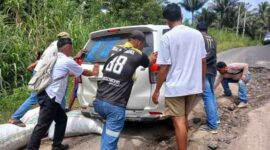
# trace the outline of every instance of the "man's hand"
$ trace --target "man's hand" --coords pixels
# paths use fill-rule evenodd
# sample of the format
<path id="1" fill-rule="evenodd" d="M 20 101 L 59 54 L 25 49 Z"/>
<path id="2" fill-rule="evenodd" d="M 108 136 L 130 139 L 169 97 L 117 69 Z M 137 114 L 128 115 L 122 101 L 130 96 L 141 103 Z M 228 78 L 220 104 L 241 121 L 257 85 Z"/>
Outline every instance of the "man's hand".
<path id="1" fill-rule="evenodd" d="M 152 52 L 150 56 L 148 57 L 150 62 L 150 64 L 154 64 L 156 62 L 157 56 L 157 52 Z"/>
<path id="2" fill-rule="evenodd" d="M 99 64 L 96 63 L 93 68 L 92 70 L 92 74 L 95 76 L 98 76 L 99 72 Z"/>
<path id="3" fill-rule="evenodd" d="M 152 96 L 152 100 L 154 104 L 158 104 L 159 103 L 158 100 L 160 93 L 159 91 L 155 91 Z"/>
<path id="4" fill-rule="evenodd" d="M 246 81 L 246 75 L 242 75 L 242 76 L 241 80 Z"/>
<path id="5" fill-rule="evenodd" d="M 87 53 L 86 52 L 85 49 L 81 49 L 76 55 L 76 56 L 73 57 L 73 59 L 77 59 L 82 58 L 83 54 Z"/>

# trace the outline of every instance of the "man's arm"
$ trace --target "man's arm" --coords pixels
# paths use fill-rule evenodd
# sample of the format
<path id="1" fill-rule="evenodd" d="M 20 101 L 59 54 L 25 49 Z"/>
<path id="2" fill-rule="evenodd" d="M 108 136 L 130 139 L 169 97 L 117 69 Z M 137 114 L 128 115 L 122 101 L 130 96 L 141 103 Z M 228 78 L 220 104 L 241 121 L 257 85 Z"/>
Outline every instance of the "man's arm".
<path id="1" fill-rule="evenodd" d="M 31 72 L 33 72 L 33 71 L 36 66 L 38 62 L 37 60 L 36 62 L 31 64 L 28 66 L 27 65 L 27 70 Z"/>
<path id="2" fill-rule="evenodd" d="M 77 59 L 82 58 L 82 56 L 86 53 L 85 49 L 81 49 L 73 58 L 74 60 Z"/>
<path id="3" fill-rule="evenodd" d="M 202 86 L 203 90 L 202 88 L 203 91 L 205 87 L 205 78 L 207 70 L 207 63 L 206 58 L 203 58 L 202 61 Z"/>
<path id="4" fill-rule="evenodd" d="M 223 78 L 220 74 L 215 82 L 214 87 L 215 90 L 217 88 L 223 79 Z"/>
<path id="5" fill-rule="evenodd" d="M 160 65 L 160 69 L 158 73 L 157 82 L 155 90 L 152 96 L 152 99 L 153 103 L 158 104 L 159 92 L 160 94 L 160 89 L 167 76 L 169 69 L 170 69 L 170 65 Z"/>
<path id="6" fill-rule="evenodd" d="M 242 78 L 241 78 L 244 82 L 246 80 L 246 76 L 249 68 L 249 65 L 245 63 L 241 64 L 243 65 L 243 71 Z"/>
<path id="7" fill-rule="evenodd" d="M 150 64 L 151 65 L 155 63 L 157 58 L 157 52 L 152 52 L 150 56 L 148 57 Z"/>
<path id="8" fill-rule="evenodd" d="M 82 73 L 82 75 L 87 76 L 98 76 L 99 72 L 99 64 L 95 64 L 92 70 L 84 69 Z"/>

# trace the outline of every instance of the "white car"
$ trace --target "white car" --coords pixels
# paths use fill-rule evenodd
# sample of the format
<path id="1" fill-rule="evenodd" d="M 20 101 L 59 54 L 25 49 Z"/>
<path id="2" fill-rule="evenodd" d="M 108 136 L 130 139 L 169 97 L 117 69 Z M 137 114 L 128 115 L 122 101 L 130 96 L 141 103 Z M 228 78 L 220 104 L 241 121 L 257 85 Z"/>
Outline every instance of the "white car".
<path id="1" fill-rule="evenodd" d="M 146 36 L 146 45 L 143 50 L 145 54 L 149 55 L 154 51 L 158 51 L 160 48 L 160 43 L 162 35 L 169 30 L 168 26 L 162 25 L 140 25 L 136 26 L 129 26 L 112 28 L 91 32 L 87 44 L 84 46 L 87 52 L 84 58 L 82 66 L 83 68 L 92 69 L 94 63 L 100 63 L 100 73 L 98 77 L 91 77 L 81 76 L 82 81 L 79 85 L 78 92 L 78 99 L 81 106 L 87 106 L 88 108 L 86 112 L 84 109 L 83 114 L 92 117 L 99 117 L 97 113 L 94 111 L 92 103 L 95 99 L 97 87 L 97 83 L 102 79 L 102 71 L 105 60 L 106 61 L 111 50 L 115 45 L 124 44 L 128 39 L 130 33 L 134 30 L 139 30 L 143 32 Z M 152 67 L 148 68 L 138 67 L 136 71 L 136 77 L 128 104 L 127 105 L 126 115 L 126 119 L 130 121 L 152 121 L 165 119 L 164 112 L 164 95 L 162 95 L 164 88 L 161 89 L 161 94 L 159 100 L 159 106 L 152 103 L 151 97 L 156 85 L 156 77 L 157 67 Z"/>
<path id="2" fill-rule="evenodd" d="M 267 32 L 265 35 L 265 36 L 263 40 L 263 45 L 265 45 L 270 44 L 270 32 Z"/>

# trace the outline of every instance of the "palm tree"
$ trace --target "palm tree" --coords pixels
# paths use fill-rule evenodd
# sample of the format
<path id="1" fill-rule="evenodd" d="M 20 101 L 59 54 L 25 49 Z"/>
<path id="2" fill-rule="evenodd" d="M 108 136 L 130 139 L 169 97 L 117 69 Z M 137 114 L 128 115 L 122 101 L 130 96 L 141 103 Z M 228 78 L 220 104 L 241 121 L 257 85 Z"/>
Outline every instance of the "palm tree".
<path id="1" fill-rule="evenodd" d="M 195 17 L 199 23 L 199 21 L 203 21 L 206 22 L 207 26 L 211 26 L 216 19 L 217 17 L 215 13 L 206 8 L 202 8 L 202 11 L 201 12 L 196 14 Z"/>
<path id="2" fill-rule="evenodd" d="M 179 4 L 186 9 L 186 10 L 191 12 L 192 14 L 192 24 L 193 22 L 194 16 L 194 12 L 200 9 L 208 0 L 182 0 L 184 1 L 179 3 Z"/>
<path id="3" fill-rule="evenodd" d="M 270 14 L 270 4 L 267 2 L 263 2 L 258 5 L 259 6 L 258 11 L 258 12 L 260 19 L 261 17 L 261 22 L 263 30 L 267 30 L 269 25 L 270 17 L 269 12 Z"/>
<path id="4" fill-rule="evenodd" d="M 239 0 L 213 0 L 213 2 L 212 2 L 210 7 L 215 11 L 220 14 L 220 27 L 223 27 L 224 24 L 228 18 L 231 20 L 232 20 L 234 19 L 229 16 L 234 13 L 231 11 L 236 11 L 236 9 L 235 9 L 237 5 Z"/>

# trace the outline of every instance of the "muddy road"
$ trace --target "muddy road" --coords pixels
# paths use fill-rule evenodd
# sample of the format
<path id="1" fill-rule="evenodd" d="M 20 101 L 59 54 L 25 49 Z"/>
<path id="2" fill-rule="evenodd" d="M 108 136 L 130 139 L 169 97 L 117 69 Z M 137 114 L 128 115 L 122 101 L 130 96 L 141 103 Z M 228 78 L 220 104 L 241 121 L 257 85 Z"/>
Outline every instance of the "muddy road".
<path id="1" fill-rule="evenodd" d="M 264 113 L 269 109 L 270 105 L 267 104 L 270 100 L 270 45 L 262 46 L 233 49 L 219 54 L 217 59 L 229 62 L 246 62 L 250 64 L 251 68 L 252 78 L 248 85 L 249 89 L 248 99 L 249 97 L 249 107 L 244 109 L 239 109 L 235 106 L 239 103 L 237 96 L 237 85 L 231 84 L 233 95 L 232 97 L 227 97 L 221 96 L 223 93 L 221 87 L 216 91 L 221 122 L 218 130 L 218 134 L 214 135 L 208 132 L 198 130 L 201 125 L 205 124 L 206 120 L 202 101 L 200 101 L 189 117 L 189 125 L 190 130 L 189 135 L 189 150 L 213 150 L 218 149 L 222 150 L 231 149 L 241 149 L 244 147 L 236 147 L 238 146 L 250 144 L 245 141 L 254 140 L 252 139 L 245 139 L 245 137 L 255 136 L 259 137 L 257 142 L 264 142 L 266 147 L 262 148 L 263 150 L 269 148 L 269 136 L 259 135 L 266 130 L 255 129 L 259 127 L 263 129 L 268 127 L 269 121 L 270 117 L 269 113 Z M 127 122 L 118 144 L 120 150 L 172 150 L 176 149 L 175 138 L 173 128 L 169 120 L 165 121 L 149 123 L 133 122 Z M 98 150 L 100 143 L 100 135 L 96 135 L 95 134 L 69 138 L 64 139 L 64 143 L 68 143 L 73 150 Z M 50 145 L 51 141 L 46 138 L 41 146 L 41 150 L 47 150 L 51 149 Z M 254 130 L 254 132 L 249 132 L 246 130 Z M 269 134 L 269 129 L 264 132 Z M 261 107 L 265 105 L 267 108 Z"/>

